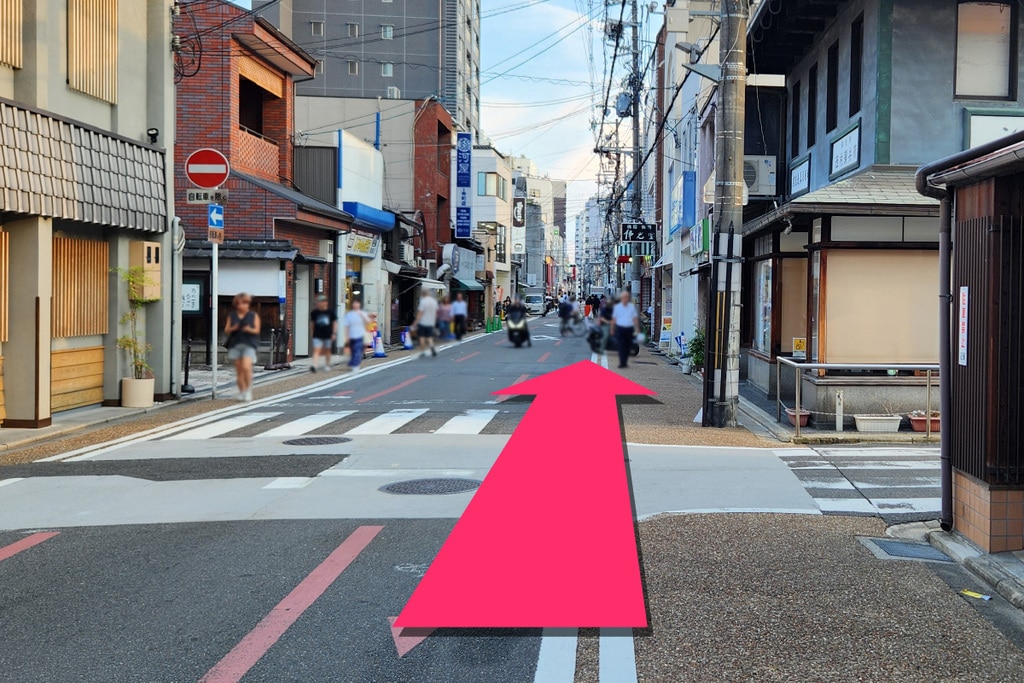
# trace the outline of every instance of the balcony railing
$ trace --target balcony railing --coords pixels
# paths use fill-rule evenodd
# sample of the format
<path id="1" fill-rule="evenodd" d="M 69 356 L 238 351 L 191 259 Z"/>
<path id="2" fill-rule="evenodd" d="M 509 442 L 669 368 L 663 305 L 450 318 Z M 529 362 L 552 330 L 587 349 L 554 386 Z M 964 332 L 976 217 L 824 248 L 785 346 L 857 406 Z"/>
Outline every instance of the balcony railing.
<path id="1" fill-rule="evenodd" d="M 233 162 L 240 170 L 249 171 L 276 180 L 279 176 L 280 149 L 277 142 L 243 126 L 239 126 L 235 139 L 236 147 Z"/>

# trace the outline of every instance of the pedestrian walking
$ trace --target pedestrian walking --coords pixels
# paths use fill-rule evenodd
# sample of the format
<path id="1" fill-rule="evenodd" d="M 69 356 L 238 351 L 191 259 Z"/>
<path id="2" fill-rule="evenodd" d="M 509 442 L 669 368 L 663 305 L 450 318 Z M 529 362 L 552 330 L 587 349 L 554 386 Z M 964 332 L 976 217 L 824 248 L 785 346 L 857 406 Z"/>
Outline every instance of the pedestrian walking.
<path id="1" fill-rule="evenodd" d="M 226 337 L 225 345 L 228 349 L 228 360 L 234 361 L 238 392 L 237 399 L 243 401 L 252 401 L 253 366 L 256 361 L 260 338 L 260 319 L 251 308 L 251 296 L 245 293 L 239 293 L 233 298 L 232 309 L 228 314 L 224 330 Z"/>
<path id="2" fill-rule="evenodd" d="M 466 332 L 466 323 L 468 316 L 468 304 L 464 299 L 463 295 L 460 291 L 452 303 L 451 309 L 455 336 L 457 340 L 461 340 Z"/>
<path id="3" fill-rule="evenodd" d="M 632 345 L 634 336 L 640 332 L 639 317 L 635 306 L 631 301 L 631 297 L 629 291 L 622 291 L 619 303 L 613 307 L 612 316 L 615 327 L 615 334 L 620 362 L 618 368 L 626 368 L 628 364 L 628 359 Z"/>
<path id="4" fill-rule="evenodd" d="M 337 338 L 338 324 L 337 313 L 330 307 L 328 297 L 322 295 L 317 297 L 316 307 L 310 312 L 310 333 L 312 348 L 312 354 L 310 371 L 314 373 L 318 371 L 322 362 L 324 371 L 329 369 L 333 346 Z"/>
<path id="5" fill-rule="evenodd" d="M 357 300 L 352 302 L 351 308 L 345 315 L 343 320 L 345 333 L 350 356 L 348 366 L 353 373 L 358 372 L 364 355 L 366 331 L 366 327 L 371 318 L 361 309 L 361 303 Z"/>
<path id="6" fill-rule="evenodd" d="M 606 355 L 608 342 L 614 327 L 614 307 L 610 298 L 603 296 L 599 299 L 598 310 L 598 320 L 601 332 L 601 343 L 600 347 L 602 355 Z"/>
<path id="7" fill-rule="evenodd" d="M 443 340 L 452 338 L 452 321 L 453 317 L 452 310 L 452 304 L 450 298 L 446 296 L 440 300 L 437 317 L 438 319 L 438 338 Z"/>
<path id="8" fill-rule="evenodd" d="M 422 356 L 426 356 L 426 350 L 428 346 L 432 356 L 436 356 L 437 352 L 434 343 L 434 332 L 437 321 L 438 302 L 431 294 L 429 290 L 424 288 L 421 293 L 415 324 Z"/>

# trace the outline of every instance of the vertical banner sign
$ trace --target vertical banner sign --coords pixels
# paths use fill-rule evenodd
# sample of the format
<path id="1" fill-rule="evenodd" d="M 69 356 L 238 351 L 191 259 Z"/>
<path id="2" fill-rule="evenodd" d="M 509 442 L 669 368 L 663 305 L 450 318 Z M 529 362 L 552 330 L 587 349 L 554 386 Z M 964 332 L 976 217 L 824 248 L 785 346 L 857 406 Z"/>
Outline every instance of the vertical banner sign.
<path id="1" fill-rule="evenodd" d="M 959 319 L 958 330 L 959 334 L 958 353 L 958 362 L 960 366 L 968 366 L 968 329 L 969 307 L 969 288 L 965 286 L 959 288 Z"/>
<path id="2" fill-rule="evenodd" d="M 525 213 L 526 201 L 525 197 L 513 197 L 512 218 L 512 223 L 513 227 L 525 227 Z"/>
<path id="3" fill-rule="evenodd" d="M 472 235 L 472 214 L 469 200 L 472 184 L 472 133 L 461 132 L 457 134 L 456 159 L 456 239 L 470 239 Z"/>

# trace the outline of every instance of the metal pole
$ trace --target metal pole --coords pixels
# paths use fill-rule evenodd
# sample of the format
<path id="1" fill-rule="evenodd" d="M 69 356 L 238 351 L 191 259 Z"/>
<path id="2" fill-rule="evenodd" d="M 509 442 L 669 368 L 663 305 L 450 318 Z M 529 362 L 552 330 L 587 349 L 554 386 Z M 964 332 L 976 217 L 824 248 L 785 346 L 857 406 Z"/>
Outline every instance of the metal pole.
<path id="1" fill-rule="evenodd" d="M 953 528 L 954 523 L 953 506 L 953 481 L 951 456 L 952 390 L 952 299 L 952 275 L 951 271 L 952 245 L 952 200 L 947 196 L 940 201 L 939 268 L 939 283 L 940 315 L 939 319 L 940 391 L 940 419 L 945 420 L 946 425 L 940 428 L 941 515 L 940 520 L 941 527 L 947 531 Z"/>
<path id="2" fill-rule="evenodd" d="M 781 370 L 782 362 L 777 360 L 776 365 L 776 398 L 777 418 L 777 422 L 781 422 Z"/>
<path id="3" fill-rule="evenodd" d="M 800 429 L 801 417 L 801 379 L 799 366 L 794 368 L 795 372 L 795 411 L 796 415 L 795 424 L 795 433 L 798 438 L 801 433 Z"/>
<path id="4" fill-rule="evenodd" d="M 212 359 L 211 367 L 212 373 L 212 380 L 211 399 L 216 400 L 217 396 L 219 339 L 218 312 L 218 299 L 219 295 L 218 278 L 219 243 L 213 241 L 211 259 L 211 337 Z"/>
<path id="5" fill-rule="evenodd" d="M 931 370 L 929 368 L 926 372 L 926 416 L 927 420 L 926 435 L 929 439 L 931 435 L 931 424 L 932 388 L 931 380 L 932 374 Z"/>
<path id="6" fill-rule="evenodd" d="M 747 13 L 745 0 L 722 0 L 720 48 L 721 80 L 719 84 L 719 104 L 716 115 L 716 217 L 720 226 L 735 226 L 738 234 L 742 235 L 743 216 L 743 165 L 745 106 Z M 725 426 L 736 426 L 738 406 L 740 308 L 741 304 L 739 262 L 734 275 L 725 283 L 728 306 L 725 312 L 726 351 L 721 370 L 729 376 L 724 383 L 725 391 L 720 400 L 720 409 Z M 740 248 L 737 256 L 743 256 Z"/>
<path id="7" fill-rule="evenodd" d="M 632 141 L 634 156 L 633 191 L 631 217 L 638 222 L 642 222 L 643 213 L 642 204 L 643 179 L 642 164 L 640 105 L 641 88 L 638 4 L 637 0 L 632 0 L 631 6 L 632 38 L 632 60 L 631 89 L 633 122 Z M 632 256 L 631 263 L 630 286 L 635 304 L 639 307 L 643 306 L 640 284 L 643 272 L 641 257 L 634 252 L 639 250 L 634 242 L 629 249 Z"/>

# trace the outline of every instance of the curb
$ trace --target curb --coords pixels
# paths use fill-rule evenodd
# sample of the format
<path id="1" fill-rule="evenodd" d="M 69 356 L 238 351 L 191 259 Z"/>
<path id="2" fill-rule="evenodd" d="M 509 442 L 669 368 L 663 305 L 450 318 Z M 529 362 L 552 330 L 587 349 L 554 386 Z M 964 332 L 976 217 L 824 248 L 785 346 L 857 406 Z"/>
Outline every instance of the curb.
<path id="1" fill-rule="evenodd" d="M 1024 610 L 1024 582 L 1000 565 L 999 561 L 991 555 L 983 553 L 958 534 L 937 530 L 928 534 L 928 540 L 935 547 L 949 556 L 977 577 L 989 585 L 1000 595 L 1017 608 Z"/>

